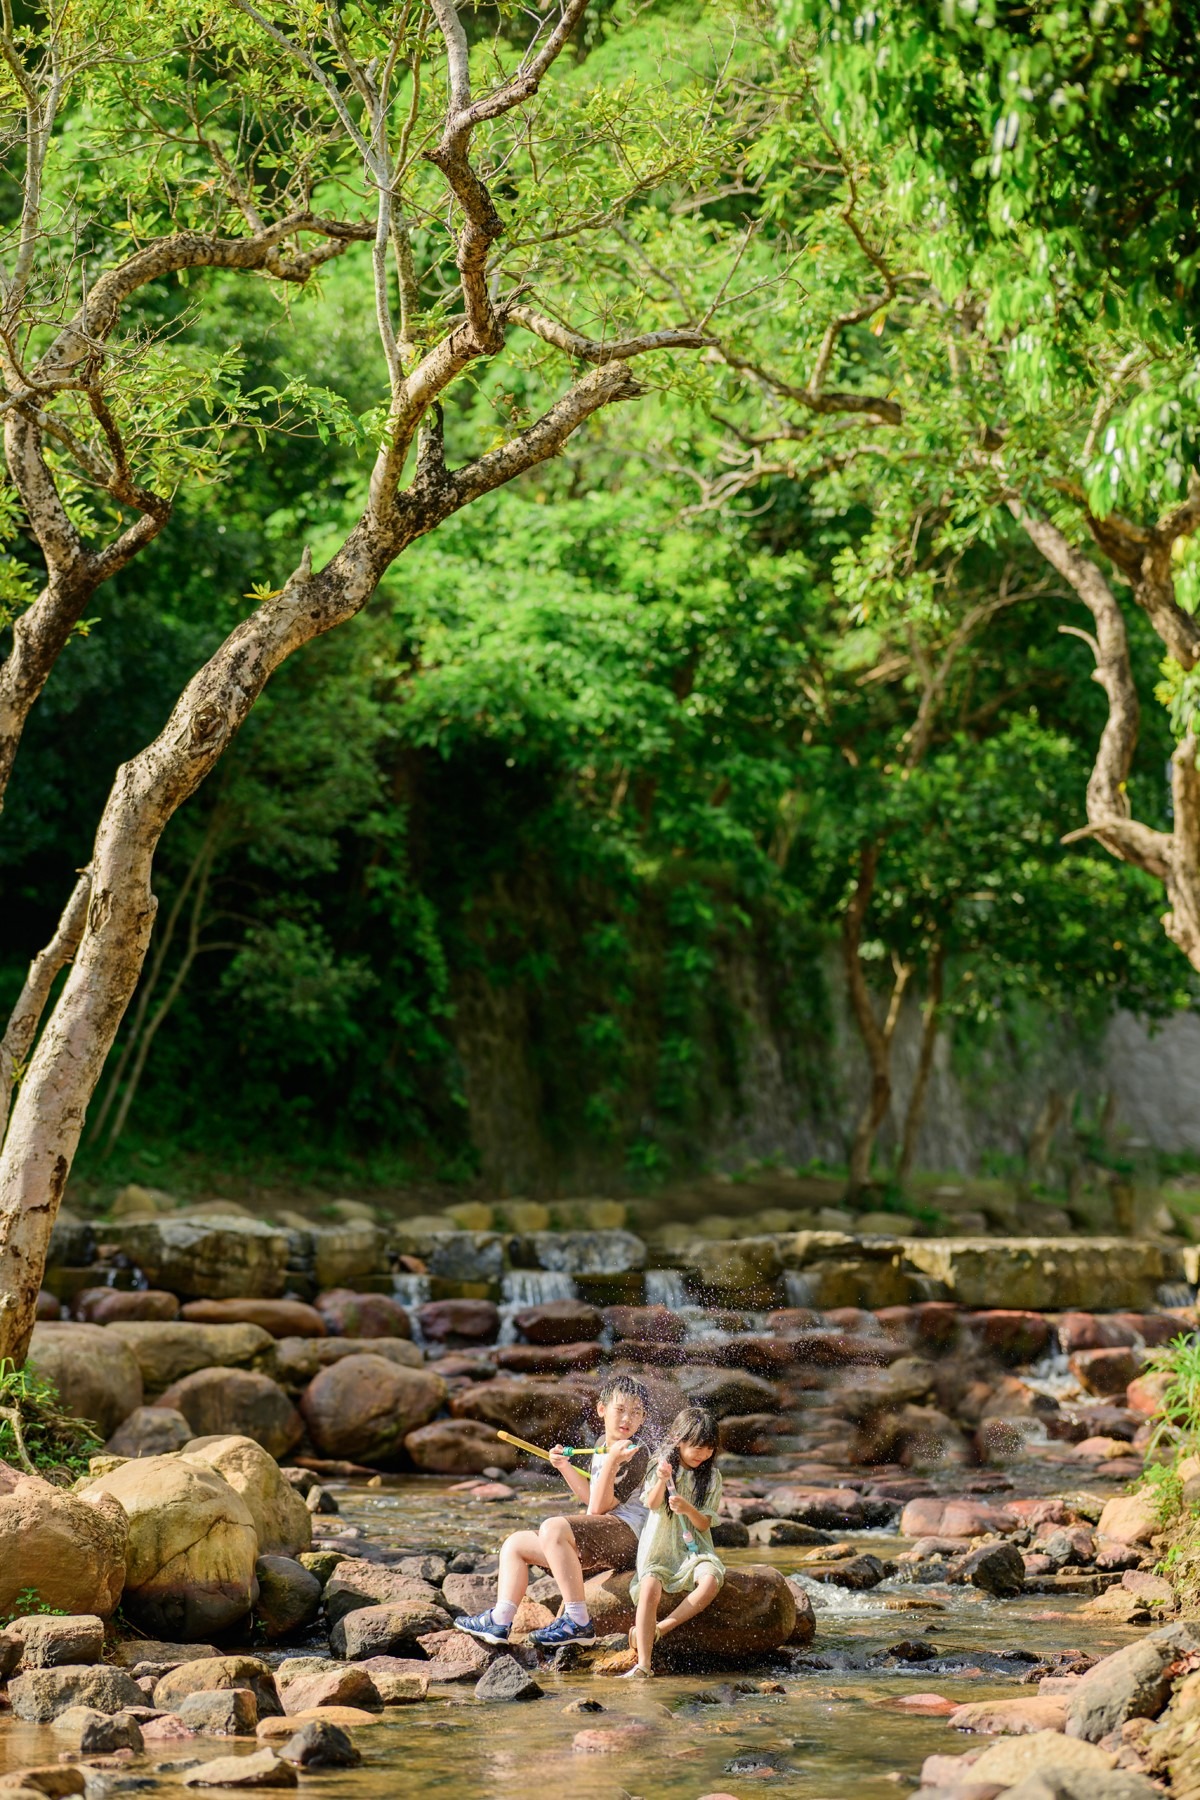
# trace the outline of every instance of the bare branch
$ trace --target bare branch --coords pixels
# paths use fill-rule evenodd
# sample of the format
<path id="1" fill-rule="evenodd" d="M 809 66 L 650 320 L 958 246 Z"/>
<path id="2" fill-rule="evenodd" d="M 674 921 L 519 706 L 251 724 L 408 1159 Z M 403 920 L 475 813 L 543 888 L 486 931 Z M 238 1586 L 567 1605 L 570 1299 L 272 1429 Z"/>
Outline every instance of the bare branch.
<path id="1" fill-rule="evenodd" d="M 446 48 L 450 88 L 449 107 L 441 142 L 425 154 L 444 174 L 463 212 L 456 257 L 467 322 L 482 353 L 495 353 L 503 339 L 487 288 L 487 259 L 490 246 L 502 235 L 503 225 L 487 187 L 471 165 L 469 155 L 472 133 L 478 124 L 501 116 L 535 95 L 544 75 L 565 47 L 589 0 L 565 0 L 559 21 L 538 50 L 530 49 L 514 76 L 489 95 L 475 101 L 471 98 L 468 46 L 455 0 L 430 0 Z"/>
<path id="2" fill-rule="evenodd" d="M 668 329 L 647 333 L 629 339 L 608 341 L 591 339 L 521 303 L 505 305 L 501 314 L 502 322 L 514 322 L 570 356 L 598 365 L 630 358 L 656 350 L 677 348 L 696 349 L 716 344 L 715 339 L 694 328 Z"/>

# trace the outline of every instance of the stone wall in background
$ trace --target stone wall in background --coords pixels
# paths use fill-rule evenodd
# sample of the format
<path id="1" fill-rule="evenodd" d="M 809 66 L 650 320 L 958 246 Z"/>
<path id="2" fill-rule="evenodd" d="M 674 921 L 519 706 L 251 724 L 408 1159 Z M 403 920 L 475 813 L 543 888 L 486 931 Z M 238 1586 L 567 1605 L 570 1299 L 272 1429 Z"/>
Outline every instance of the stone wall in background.
<path id="1" fill-rule="evenodd" d="M 1167 1153 L 1200 1152 L 1200 1017 L 1185 1014 L 1152 1029 L 1127 1013 L 1118 1015 L 1100 1038 L 1084 1036 L 1070 1020 L 1029 1009 L 1019 1025 L 980 1034 L 944 1030 L 938 1044 L 917 1157 L 919 1169 L 956 1174 L 1025 1173 L 1028 1147 L 1048 1115 L 1056 1120 L 1047 1167 L 1033 1174 L 1061 1187 L 1084 1139 L 1102 1133 L 1111 1144 Z M 721 1054 L 701 1035 L 692 1119 L 681 1122 L 657 1112 L 652 1046 L 647 1038 L 631 1059 L 622 1144 L 639 1129 L 676 1171 L 700 1163 L 735 1171 L 751 1160 L 843 1164 L 868 1079 L 865 1058 L 847 1010 L 840 963 L 832 958 L 824 965 L 820 1005 L 811 1005 L 812 1026 L 799 1028 L 780 991 L 781 971 L 744 950 L 723 961 L 713 986 L 733 1030 Z M 626 1176 L 621 1149 L 579 1137 L 551 1145 L 543 1128 L 547 1109 L 536 1072 L 535 1024 L 516 986 L 495 994 L 480 977 L 461 1003 L 456 1024 L 472 1138 L 486 1179 L 499 1193 L 599 1192 Z M 912 994 L 903 1010 L 894 1045 L 894 1100 L 877 1147 L 886 1158 L 899 1142 L 919 1052 L 922 995 Z"/>
<path id="2" fill-rule="evenodd" d="M 1180 1015 L 1152 1029 L 1130 1014 L 1117 1014 L 1109 1028 L 1104 1045 L 1105 1080 L 1117 1097 L 1117 1122 L 1128 1129 L 1132 1136 L 1163 1152 L 1200 1152 L 1200 1018 L 1193 1014 Z"/>

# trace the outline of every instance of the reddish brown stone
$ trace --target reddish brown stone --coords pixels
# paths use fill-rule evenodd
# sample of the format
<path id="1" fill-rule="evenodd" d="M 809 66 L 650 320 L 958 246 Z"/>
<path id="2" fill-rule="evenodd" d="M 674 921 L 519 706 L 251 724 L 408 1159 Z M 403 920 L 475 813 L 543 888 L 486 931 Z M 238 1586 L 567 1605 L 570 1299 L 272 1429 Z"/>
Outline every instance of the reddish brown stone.
<path id="1" fill-rule="evenodd" d="M 588 1443 L 599 1425 L 584 1393 L 561 1382 L 544 1382 L 529 1378 L 500 1378 L 451 1397 L 450 1412 L 454 1418 L 477 1419 L 547 1447 L 556 1442 Z"/>
<path id="2" fill-rule="evenodd" d="M 1141 1353 L 1131 1348 L 1109 1348 L 1080 1351 L 1069 1358 L 1071 1369 L 1087 1392 L 1099 1396 L 1123 1395 L 1139 1373 L 1143 1360 Z"/>
<path id="3" fill-rule="evenodd" d="M 61 1303 L 56 1296 L 44 1289 L 39 1291 L 36 1304 L 35 1319 L 40 1322 L 61 1320 L 63 1315 Z"/>
<path id="4" fill-rule="evenodd" d="M 450 1299 L 426 1303 L 420 1308 L 417 1315 L 423 1335 L 429 1340 L 455 1346 L 465 1346 L 494 1343 L 499 1333 L 500 1319 L 497 1307 L 490 1301 L 478 1299 Z"/>
<path id="5" fill-rule="evenodd" d="M 274 1299 L 237 1298 L 218 1300 L 207 1299 L 189 1302 L 181 1308 L 181 1316 L 185 1321 L 206 1324 L 229 1324 L 246 1323 L 260 1327 L 277 1339 L 293 1336 L 305 1338 L 326 1336 L 326 1325 L 321 1315 L 314 1307 L 295 1299 Z"/>
<path id="6" fill-rule="evenodd" d="M 723 1418 L 718 1424 L 718 1443 L 720 1451 L 738 1454 L 770 1454 L 773 1448 L 773 1440 L 779 1433 L 781 1421 L 776 1415 L 759 1413 L 746 1415 L 734 1415 Z"/>
<path id="7" fill-rule="evenodd" d="M 425 1472 L 458 1475 L 482 1474 L 486 1469 L 493 1468 L 509 1471 L 517 1468 L 520 1452 L 497 1437 L 495 1427 L 474 1419 L 440 1419 L 409 1433 L 404 1440 L 404 1447 L 416 1468 Z"/>
<path id="8" fill-rule="evenodd" d="M 1164 1394 L 1172 1379 L 1167 1372 L 1153 1372 L 1139 1376 L 1128 1385 L 1125 1397 L 1128 1408 L 1143 1417 L 1152 1418 L 1161 1410 Z"/>
<path id="9" fill-rule="evenodd" d="M 1098 1316 L 1090 1313 L 1077 1311 L 1066 1313 L 1060 1318 L 1057 1329 L 1060 1346 L 1065 1353 L 1134 1346 L 1136 1334 L 1131 1324 L 1119 1316 Z"/>
<path id="10" fill-rule="evenodd" d="M 187 1420 L 195 1437 L 234 1435 L 250 1437 L 277 1460 L 294 1448 L 303 1434 L 303 1423 L 298 1412 L 280 1386 L 265 1375 L 242 1369 L 216 1367 L 198 1370 L 172 1385 L 159 1398 L 159 1406 L 179 1411 Z"/>
<path id="11" fill-rule="evenodd" d="M 1193 1311 L 1188 1319 L 1169 1313 L 1144 1314 L 1132 1313 L 1118 1313 L 1111 1316 L 1114 1320 L 1130 1326 L 1147 1348 L 1156 1348 L 1170 1342 L 1181 1334 L 1191 1335 L 1195 1329 L 1195 1315 Z"/>
<path id="12" fill-rule="evenodd" d="M 412 1338 L 412 1327 L 407 1310 L 391 1296 L 372 1294 L 358 1294 L 348 1289 L 334 1289 L 318 1294 L 315 1306 L 329 1334 L 362 1339 L 383 1338 Z"/>
<path id="13" fill-rule="evenodd" d="M 529 1344 L 541 1346 L 574 1346 L 597 1339 L 604 1327 L 604 1318 L 600 1310 L 582 1301 L 569 1299 L 549 1302 L 525 1308 L 515 1314 L 514 1321 L 517 1330 Z"/>
<path id="14" fill-rule="evenodd" d="M 804 1307 L 775 1309 L 768 1314 L 766 1323 L 769 1330 L 780 1335 L 791 1336 L 811 1330 L 820 1324 L 820 1316 L 815 1310 Z"/>
<path id="15" fill-rule="evenodd" d="M 123 1290 L 106 1287 L 82 1289 L 77 1295 L 74 1304 L 75 1317 L 80 1321 L 102 1325 L 120 1321 L 175 1321 L 180 1314 L 180 1304 L 175 1295 L 161 1290 Z"/>
<path id="16" fill-rule="evenodd" d="M 680 1343 L 686 1335 L 686 1322 L 664 1305 L 645 1306 L 615 1305 L 604 1309 L 603 1317 L 617 1341 L 631 1339 L 639 1342 Z"/>
<path id="17" fill-rule="evenodd" d="M 870 1334 L 876 1327 L 875 1315 L 863 1308 L 854 1306 L 845 1306 L 828 1309 L 822 1314 L 822 1321 L 825 1326 L 854 1335 Z"/>
<path id="18" fill-rule="evenodd" d="M 1013 1530 L 1018 1522 L 1017 1516 L 1006 1508 L 981 1502 L 935 1498 L 921 1498 L 908 1502 L 901 1515 L 899 1528 L 901 1536 L 915 1538 L 934 1536 L 957 1539 Z"/>
<path id="19" fill-rule="evenodd" d="M 879 1309 L 874 1315 L 881 1327 L 890 1335 L 902 1337 L 912 1343 L 931 1348 L 946 1349 L 957 1339 L 960 1315 L 958 1306 L 952 1302 L 931 1301 L 903 1306 L 896 1306 Z"/>
<path id="20" fill-rule="evenodd" d="M 983 1348 L 1003 1362 L 1014 1364 L 1033 1362 L 1048 1348 L 1051 1338 L 1051 1326 L 1044 1316 L 1037 1312 L 1009 1309 L 990 1309 L 969 1315 L 968 1322 L 971 1330 Z"/>
<path id="21" fill-rule="evenodd" d="M 800 1363 L 810 1363 L 817 1367 L 836 1368 L 859 1366 L 884 1365 L 897 1360 L 906 1353 L 905 1347 L 881 1333 L 873 1336 L 860 1336 L 837 1332 L 822 1332 L 814 1331 L 791 1340 L 795 1350 L 795 1360 Z"/>
<path id="22" fill-rule="evenodd" d="M 391 1462 L 400 1456 L 406 1434 L 427 1422 L 439 1409 L 446 1395 L 445 1383 L 429 1370 L 405 1367 L 370 1353 L 348 1357 L 323 1370 L 306 1388 L 300 1406 L 315 1447 L 322 1457 L 345 1458 L 369 1464 Z"/>
<path id="23" fill-rule="evenodd" d="M 491 1354 L 499 1368 L 521 1374 L 549 1374 L 593 1369 L 601 1362 L 602 1349 L 597 1343 L 572 1343 L 568 1344 L 539 1346 L 535 1344 L 511 1345 L 492 1350 Z"/>

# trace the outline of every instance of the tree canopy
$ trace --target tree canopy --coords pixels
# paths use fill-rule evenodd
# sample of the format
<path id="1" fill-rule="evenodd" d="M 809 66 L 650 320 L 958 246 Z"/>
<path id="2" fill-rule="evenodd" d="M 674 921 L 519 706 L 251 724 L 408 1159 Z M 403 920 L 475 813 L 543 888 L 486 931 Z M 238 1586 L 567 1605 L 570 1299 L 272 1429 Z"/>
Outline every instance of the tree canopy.
<path id="1" fill-rule="evenodd" d="M 1004 1032 L 1029 1001 L 1095 1035 L 1116 1005 L 1156 1016 L 1190 1003 L 1200 958 L 1193 311 L 1196 161 L 1184 119 L 1196 42 L 1188 8 L 1000 8 L 653 5 L 261 7 L 246 0 L 114 10 L 97 2 L 4 26 L 12 178 L 4 193 L 5 647 L 0 696 L 8 805 L 0 837 L 10 936 L 1 1229 L 65 1180 L 81 1132 L 89 1161 L 219 1144 L 538 1184 L 567 1169 L 651 1174 L 697 1161 L 749 1100 L 764 1017 L 816 1107 L 831 1105 L 822 1068 L 843 991 L 869 1071 L 844 1150 L 862 1182 L 893 1099 L 891 1037 L 900 1007 L 922 1007 L 924 1075 L 940 1029 Z M 926 1087 L 917 1079 L 896 1155 L 905 1174 L 918 1154 Z M 82 1088 L 62 1084 L 71 1044 L 84 1044 Z"/>

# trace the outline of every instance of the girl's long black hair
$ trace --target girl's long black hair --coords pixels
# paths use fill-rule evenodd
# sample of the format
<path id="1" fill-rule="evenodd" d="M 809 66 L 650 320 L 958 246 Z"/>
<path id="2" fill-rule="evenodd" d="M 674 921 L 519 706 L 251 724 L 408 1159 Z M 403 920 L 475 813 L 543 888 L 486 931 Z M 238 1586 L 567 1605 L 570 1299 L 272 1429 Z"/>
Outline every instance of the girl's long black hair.
<path id="1" fill-rule="evenodd" d="M 718 1439 L 717 1422 L 714 1415 L 706 1408 L 697 1404 L 687 1404 L 675 1417 L 668 1430 L 669 1448 L 666 1453 L 666 1460 L 670 1463 L 674 1477 L 678 1478 L 681 1466 L 679 1445 L 713 1449 L 714 1455 L 697 1468 L 689 1471 L 694 1481 L 694 1504 L 702 1510 L 707 1497 L 715 1462 Z"/>

